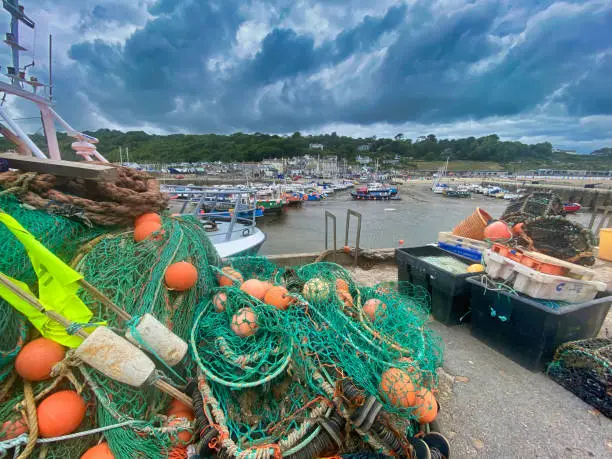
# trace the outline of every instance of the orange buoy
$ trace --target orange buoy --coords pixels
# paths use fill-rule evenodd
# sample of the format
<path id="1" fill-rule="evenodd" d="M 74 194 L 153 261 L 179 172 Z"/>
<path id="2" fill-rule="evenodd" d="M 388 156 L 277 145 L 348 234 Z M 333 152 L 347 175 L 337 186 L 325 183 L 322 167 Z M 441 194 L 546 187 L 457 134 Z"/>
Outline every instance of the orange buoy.
<path id="1" fill-rule="evenodd" d="M 9 420 L 4 422 L 0 427 L 0 441 L 9 440 L 18 437 L 24 433 L 28 432 L 28 426 L 26 422 L 22 416 L 18 420 Z"/>
<path id="2" fill-rule="evenodd" d="M 241 290 L 258 299 L 262 301 L 266 293 L 267 289 L 266 283 L 263 282 L 257 279 L 249 279 L 244 282 L 240 287 L 240 291 Z"/>
<path id="3" fill-rule="evenodd" d="M 173 412 L 187 412 L 192 411 L 191 407 L 185 403 L 179 400 L 175 399 L 173 399 L 170 403 L 168 407 L 168 411 L 167 414 L 169 415 Z"/>
<path id="4" fill-rule="evenodd" d="M 343 302 L 346 307 L 353 307 L 354 305 L 354 301 L 352 296 L 348 290 L 337 290 L 337 295 L 339 299 Z"/>
<path id="5" fill-rule="evenodd" d="M 53 366 L 63 360 L 65 355 L 65 348 L 56 342 L 46 338 L 41 337 L 33 340 L 26 344 L 21 350 L 17 356 L 15 362 L 15 371 L 23 378 L 30 381 L 42 381 L 50 377 Z"/>
<path id="6" fill-rule="evenodd" d="M 264 285 L 265 292 L 267 293 L 270 288 L 274 287 L 274 284 L 272 282 L 266 281 L 262 281 L 262 282 Z"/>
<path id="7" fill-rule="evenodd" d="M 107 442 L 103 442 L 99 444 L 88 449 L 81 457 L 81 459 L 114 459 L 114 456 Z"/>
<path id="8" fill-rule="evenodd" d="M 254 335 L 259 328 L 257 321 L 257 316 L 251 307 L 245 307 L 237 311 L 232 318 L 231 327 L 232 331 L 237 335 L 241 337 L 248 337 Z"/>
<path id="9" fill-rule="evenodd" d="M 384 310 L 386 311 L 387 305 L 377 298 L 373 298 L 366 301 L 363 306 L 363 312 L 369 319 L 373 321 L 378 318 L 382 318 Z"/>
<path id="10" fill-rule="evenodd" d="M 401 239 L 397 242 L 399 242 L 399 245 L 403 245 L 404 244 L 404 240 L 402 239 Z"/>
<path id="11" fill-rule="evenodd" d="M 179 418 L 174 418 L 168 423 L 168 427 L 170 427 L 178 425 L 183 428 L 179 430 L 176 436 L 181 442 L 186 444 L 190 442 L 193 436 L 193 431 L 190 429 L 184 429 L 184 420 Z"/>
<path id="12" fill-rule="evenodd" d="M 501 221 L 496 221 L 486 226 L 484 230 L 484 238 L 491 241 L 507 241 L 512 238 L 512 234 L 508 226 L 505 222 Z"/>
<path id="13" fill-rule="evenodd" d="M 417 391 L 411 378 L 408 373 L 398 368 L 390 368 L 381 375 L 380 391 L 386 401 L 397 407 L 406 408 L 413 406 L 415 404 Z"/>
<path id="14" fill-rule="evenodd" d="M 222 271 L 225 275 L 218 274 L 217 277 L 220 286 L 233 286 L 235 281 L 242 285 L 244 280 L 242 274 L 236 270 L 231 267 L 223 267 Z"/>
<path id="15" fill-rule="evenodd" d="M 152 221 L 145 221 L 135 227 L 134 232 L 134 239 L 136 242 L 140 242 L 151 237 L 153 233 L 160 232 L 163 226 L 158 222 Z"/>
<path id="16" fill-rule="evenodd" d="M 141 215 L 135 219 L 134 224 L 135 227 L 146 221 L 152 221 L 160 224 L 161 226 L 162 221 L 160 215 L 156 213 L 150 212 L 152 213 L 146 213 Z"/>
<path id="17" fill-rule="evenodd" d="M 436 417 L 438 413 L 438 407 L 437 402 L 432 392 L 426 388 L 422 388 L 417 392 L 415 405 L 416 405 L 415 414 L 420 424 L 427 424 L 432 422 Z"/>
<path id="18" fill-rule="evenodd" d="M 342 278 L 338 278 L 335 283 L 337 292 L 338 291 L 344 291 L 348 292 L 349 290 L 349 286 L 347 282 L 343 279 Z"/>
<path id="19" fill-rule="evenodd" d="M 216 312 L 221 312 L 225 311 L 226 305 L 227 297 L 226 293 L 222 292 L 219 292 L 214 295 L 213 300 L 213 305 L 214 307 Z"/>
<path id="20" fill-rule="evenodd" d="M 293 299 L 288 295 L 288 291 L 285 287 L 279 286 L 272 286 L 266 293 L 264 297 L 264 302 L 277 308 L 281 310 L 286 310 L 291 303 Z"/>
<path id="21" fill-rule="evenodd" d="M 346 254 L 350 254 L 351 249 L 350 247 L 345 245 L 344 247 L 343 245 L 343 252 Z"/>
<path id="22" fill-rule="evenodd" d="M 77 392 L 69 390 L 64 390 L 52 394 L 43 400 L 37 408 L 38 424 L 40 435 L 45 438 L 54 437 L 70 434 L 76 430 L 83 420 L 86 412 L 86 406 L 84 400 Z"/>
<path id="23" fill-rule="evenodd" d="M 524 222 L 522 222 L 517 224 L 512 227 L 512 232 L 515 237 L 516 237 L 520 236 L 523 232 L 523 230 Z"/>
<path id="24" fill-rule="evenodd" d="M 194 265 L 188 262 L 182 261 L 180 262 L 174 263 L 167 267 L 164 278 L 165 278 L 165 284 L 169 289 L 177 291 L 185 291 L 190 289 L 196 284 L 198 277 L 198 272 Z"/>

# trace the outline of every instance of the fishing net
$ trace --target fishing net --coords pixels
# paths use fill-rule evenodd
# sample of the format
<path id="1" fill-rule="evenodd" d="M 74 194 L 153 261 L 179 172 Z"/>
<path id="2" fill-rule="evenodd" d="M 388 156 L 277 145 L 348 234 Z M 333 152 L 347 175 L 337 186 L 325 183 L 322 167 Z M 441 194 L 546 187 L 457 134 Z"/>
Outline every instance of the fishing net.
<path id="1" fill-rule="evenodd" d="M 549 366 L 547 372 L 551 378 L 608 417 L 612 419 L 612 338 L 596 338 L 571 342 L 564 344 L 557 349 L 554 360 Z"/>
<path id="2" fill-rule="evenodd" d="M 191 347 L 199 372 L 201 445 L 210 453 L 214 451 L 223 457 L 251 454 L 266 458 L 280 453 L 289 457 L 318 457 L 336 451 L 363 450 L 366 444 L 374 450 L 391 454 L 404 454 L 409 447 L 406 440 L 415 433 L 417 421 L 435 400 L 417 400 L 417 389 L 435 390 L 437 383 L 436 371 L 442 362 L 441 341 L 426 327 L 429 309 L 428 295 L 422 288 L 406 285 L 400 294 L 389 286 L 361 287 L 354 283 L 348 271 L 339 265 L 323 262 L 292 268 L 281 268 L 261 257 L 231 258 L 232 272 L 218 272 L 218 276 L 262 280 L 287 287 L 292 303 L 284 309 L 263 302 L 238 288 L 238 284 L 217 288 L 214 299 L 206 301 L 195 320 L 191 336 Z M 350 418 L 353 431 L 347 439 L 346 423 Z"/>
<path id="3" fill-rule="evenodd" d="M 35 210 L 28 206 L 23 204 L 14 196 L 6 191 L 0 191 L 0 209 L 13 217 L 49 249 L 64 261 L 69 261 L 75 255 L 81 244 L 101 233 L 100 227 L 89 227 L 82 223 L 57 215 L 53 215 L 41 210 Z M 24 317 L 15 311 L 10 305 L 0 298 L 0 383 L 6 378 L 12 367 L 12 362 L 25 340 L 27 327 Z M 2 241 L 2 255 L 0 259 L 0 272 L 20 280 L 28 284 L 31 288 L 35 288 L 37 279 L 24 246 L 4 225 L 0 223 L 0 241 Z"/>
<path id="4" fill-rule="evenodd" d="M 514 224 L 520 223 L 532 218 L 538 217 L 549 216 L 563 215 L 563 203 L 560 197 L 554 193 L 550 192 L 536 192 L 520 198 L 516 201 L 509 204 L 502 215 L 501 220 Z"/>
<path id="5" fill-rule="evenodd" d="M 581 225 L 561 217 L 539 217 L 525 220 L 519 242 L 531 249 L 559 259 L 586 266 L 591 266 L 596 262 L 593 253 L 594 239 L 592 233 Z"/>

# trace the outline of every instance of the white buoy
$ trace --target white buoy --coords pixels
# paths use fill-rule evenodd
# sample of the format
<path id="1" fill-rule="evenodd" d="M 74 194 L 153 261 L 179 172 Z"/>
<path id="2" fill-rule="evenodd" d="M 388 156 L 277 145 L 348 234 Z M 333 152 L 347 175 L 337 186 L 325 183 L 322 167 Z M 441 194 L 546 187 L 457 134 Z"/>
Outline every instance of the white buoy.
<path id="1" fill-rule="evenodd" d="M 187 353 L 188 347 L 187 343 L 171 331 L 152 315 L 147 313 L 143 316 L 135 327 L 137 336 L 133 336 L 132 330 L 129 327 L 126 336 L 127 340 L 140 347 L 144 344 L 144 350 L 151 350 L 161 359 L 171 367 L 179 363 Z"/>
<path id="2" fill-rule="evenodd" d="M 141 387 L 153 373 L 155 369 L 153 361 L 141 350 L 122 337 L 105 327 L 98 327 L 91 333 L 75 351 L 76 355 L 87 364 L 114 380 L 136 387 Z"/>

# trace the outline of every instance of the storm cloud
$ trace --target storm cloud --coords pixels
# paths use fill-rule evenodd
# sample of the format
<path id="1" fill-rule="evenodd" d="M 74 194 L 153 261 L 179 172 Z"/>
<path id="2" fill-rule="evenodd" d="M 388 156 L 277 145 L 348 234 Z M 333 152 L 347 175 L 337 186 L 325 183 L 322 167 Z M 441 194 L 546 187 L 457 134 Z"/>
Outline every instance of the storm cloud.
<path id="1" fill-rule="evenodd" d="M 612 143 L 612 4 L 608 1 L 466 1 L 264 0 L 161 0 L 157 1 L 23 0 L 30 15 L 59 37 L 56 52 L 56 93 L 59 111 L 80 129 L 106 127 L 164 132 L 314 132 L 335 130 L 344 134 L 382 135 L 402 132 L 417 135 L 433 132 L 441 136 L 480 135 L 496 132 L 503 138 L 550 141 L 557 146 L 584 150 Z"/>

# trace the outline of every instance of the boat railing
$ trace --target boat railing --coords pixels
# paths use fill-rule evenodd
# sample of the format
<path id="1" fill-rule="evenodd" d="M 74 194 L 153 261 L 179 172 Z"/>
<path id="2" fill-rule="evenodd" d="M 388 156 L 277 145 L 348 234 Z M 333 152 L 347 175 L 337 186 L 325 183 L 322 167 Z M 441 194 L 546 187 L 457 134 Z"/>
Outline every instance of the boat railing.
<path id="1" fill-rule="evenodd" d="M 171 187 L 166 187 L 164 191 L 168 193 L 172 193 L 176 192 L 177 194 L 191 196 L 199 198 L 195 207 L 192 213 L 201 220 L 212 220 L 228 218 L 227 210 L 217 210 L 217 205 L 223 203 L 234 202 L 233 212 L 229 212 L 229 226 L 225 235 L 225 241 L 229 241 L 233 233 L 240 232 L 244 235 L 245 227 L 240 228 L 236 228 L 236 224 L 247 225 L 254 228 L 256 224 L 256 200 L 255 198 L 256 190 L 248 188 L 213 188 L 190 186 L 188 190 L 176 190 Z M 182 207 L 180 213 L 185 213 L 188 203 L 193 202 L 192 199 L 186 199 Z M 212 204 L 212 211 L 201 213 L 205 206 Z M 250 213 L 249 218 L 240 217 L 238 213 Z M 218 200 L 222 194 L 225 200 Z M 225 199 L 228 194 L 230 199 Z"/>

